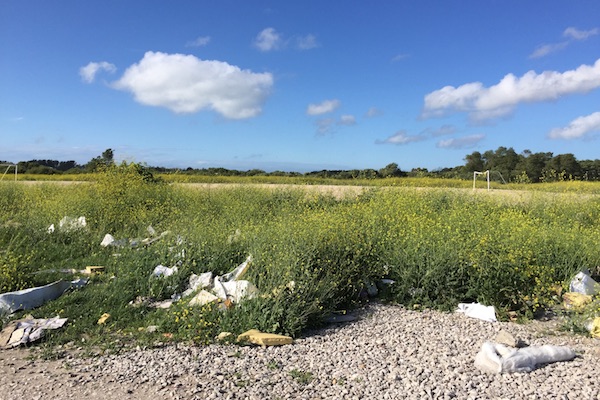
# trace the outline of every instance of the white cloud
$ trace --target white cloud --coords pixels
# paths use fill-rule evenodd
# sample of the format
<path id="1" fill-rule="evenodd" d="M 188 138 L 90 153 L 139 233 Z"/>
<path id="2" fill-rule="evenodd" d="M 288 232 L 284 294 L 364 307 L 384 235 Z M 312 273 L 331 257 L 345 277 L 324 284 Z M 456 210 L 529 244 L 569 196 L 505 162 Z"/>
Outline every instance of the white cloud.
<path id="1" fill-rule="evenodd" d="M 334 130 L 335 119 L 333 118 L 322 118 L 315 121 L 315 125 L 317 126 L 317 134 L 322 135 L 329 134 L 327 133 L 332 133 Z"/>
<path id="2" fill-rule="evenodd" d="M 573 27 L 569 27 L 563 32 L 563 36 L 577 40 L 584 40 L 592 36 L 600 34 L 600 29 L 596 28 L 585 31 L 579 30 L 577 28 Z"/>
<path id="3" fill-rule="evenodd" d="M 555 100 L 563 96 L 578 93 L 584 93 L 600 87 L 600 58 L 592 65 L 581 65 L 576 69 L 563 72 L 547 71 L 538 74 L 531 70 L 521 77 L 517 77 L 512 74 L 508 74 L 497 84 L 487 88 L 480 82 L 467 83 L 458 87 L 448 86 L 425 95 L 422 116 L 426 118 L 444 115 L 453 112 L 466 112 L 475 120 L 483 120 L 507 115 L 519 104 Z"/>
<path id="4" fill-rule="evenodd" d="M 202 47 L 208 45 L 211 39 L 210 36 L 201 36 L 192 41 L 187 42 L 185 46 L 188 47 Z"/>
<path id="5" fill-rule="evenodd" d="M 88 83 L 92 83 L 95 79 L 97 73 L 102 70 L 113 74 L 116 70 L 116 65 L 103 61 L 101 62 L 91 62 L 85 66 L 79 69 L 79 74 L 84 82 Z"/>
<path id="6" fill-rule="evenodd" d="M 356 124 L 356 118 L 352 115 L 342 115 L 340 118 L 339 122 L 338 120 L 338 125 L 350 126 Z"/>
<path id="7" fill-rule="evenodd" d="M 194 113 L 204 109 L 211 109 L 229 119 L 241 119 L 253 117 L 260 113 L 264 102 L 268 96 L 273 85 L 273 76 L 269 73 L 255 73 L 224 62 L 202 60 L 192 55 L 176 54 L 169 54 L 158 52 L 146 52 L 142 60 L 128 68 L 120 79 L 112 84 L 112 88 L 131 92 L 137 102 L 146 105 L 164 107 L 176 113 Z"/>
<path id="8" fill-rule="evenodd" d="M 422 133 L 425 134 L 429 134 L 434 137 L 447 135 L 454 134 L 457 130 L 455 126 L 447 124 L 446 124 L 436 129 L 430 128 L 425 129 Z"/>
<path id="9" fill-rule="evenodd" d="M 548 44 L 542 45 L 537 47 L 532 54 L 530 54 L 529 58 L 533 59 L 542 57 L 554 52 L 564 49 L 570 42 L 558 42 L 560 43 Z"/>
<path id="10" fill-rule="evenodd" d="M 318 104 L 309 104 L 306 113 L 309 115 L 320 115 L 324 114 L 329 113 L 335 110 L 341 105 L 340 101 L 336 99 L 326 100 Z"/>
<path id="11" fill-rule="evenodd" d="M 310 35 L 302 36 L 297 38 L 297 45 L 298 49 L 303 50 L 307 50 L 315 48 L 319 46 L 319 45 L 316 39 L 316 36 L 309 34 Z"/>
<path id="12" fill-rule="evenodd" d="M 592 36 L 599 34 L 600 30 L 596 28 L 585 31 L 579 30 L 574 27 L 569 27 L 564 31 L 562 36 L 569 40 L 557 43 L 545 44 L 537 47 L 532 54 L 528 57 L 532 59 L 543 57 L 547 55 L 561 50 L 565 48 L 569 45 L 576 40 L 585 40 Z"/>
<path id="13" fill-rule="evenodd" d="M 274 28 L 268 27 L 270 28 L 266 28 L 259 33 L 255 39 L 254 44 L 261 52 L 266 52 L 279 49 L 282 46 L 283 42 L 282 38 L 280 34 L 276 32 Z"/>
<path id="14" fill-rule="evenodd" d="M 477 135 L 472 135 L 459 138 L 452 138 L 438 141 L 436 146 L 439 148 L 454 149 L 458 149 L 471 148 L 484 139 L 485 135 L 481 134 L 475 134 Z"/>
<path id="15" fill-rule="evenodd" d="M 366 113 L 366 117 L 370 118 L 383 115 L 383 111 L 379 109 L 376 107 L 370 107 Z"/>
<path id="16" fill-rule="evenodd" d="M 402 53 L 403 54 L 399 54 L 395 55 L 392 59 L 392 62 L 397 62 L 405 59 L 411 57 L 409 56 L 411 55 Z"/>
<path id="17" fill-rule="evenodd" d="M 405 130 L 402 130 L 389 137 L 383 140 L 376 140 L 375 144 L 387 144 L 404 145 L 425 140 L 425 136 L 421 135 L 408 135 Z"/>
<path id="18" fill-rule="evenodd" d="M 600 112 L 596 112 L 586 116 L 579 117 L 570 122 L 568 126 L 551 130 L 547 137 L 553 139 L 575 139 L 583 137 L 592 132 L 600 132 Z"/>

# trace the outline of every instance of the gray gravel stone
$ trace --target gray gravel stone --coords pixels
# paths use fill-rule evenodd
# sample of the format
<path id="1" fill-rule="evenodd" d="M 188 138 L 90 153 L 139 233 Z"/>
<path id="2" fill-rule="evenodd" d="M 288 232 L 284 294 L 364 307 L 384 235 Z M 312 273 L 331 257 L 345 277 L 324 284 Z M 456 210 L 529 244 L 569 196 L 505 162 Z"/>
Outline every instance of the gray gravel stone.
<path id="1" fill-rule="evenodd" d="M 594 339 L 562 333 L 539 322 L 523 325 L 511 323 L 490 323 L 468 318 L 462 314 L 407 310 L 402 307 L 374 303 L 357 312 L 357 321 L 308 332 L 292 345 L 277 347 L 235 347 L 231 345 L 216 345 L 193 347 L 180 345 L 149 349 L 137 348 L 128 353 L 103 355 L 92 358 L 70 358 L 66 379 L 75 385 L 73 389 L 51 394 L 51 398 L 158 399 L 503 399 L 599 399 L 600 341 Z M 474 368 L 474 358 L 484 341 L 494 339 L 501 330 L 532 345 L 568 345 L 578 353 L 576 360 L 542 366 L 529 374 L 489 375 Z M 9 399 L 34 394 L 18 386 L 9 386 Z M 99 383 L 105 390 L 92 386 Z"/>

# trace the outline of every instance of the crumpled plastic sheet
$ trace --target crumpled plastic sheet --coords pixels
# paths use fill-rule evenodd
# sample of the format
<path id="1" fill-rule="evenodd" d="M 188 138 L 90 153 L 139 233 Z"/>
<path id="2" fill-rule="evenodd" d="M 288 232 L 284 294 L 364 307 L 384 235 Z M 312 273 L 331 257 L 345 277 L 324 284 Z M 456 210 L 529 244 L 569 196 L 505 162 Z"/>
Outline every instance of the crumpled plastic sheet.
<path id="1" fill-rule="evenodd" d="M 87 279 L 80 279 L 70 281 L 66 281 L 62 280 L 54 282 L 44 286 L 37 287 L 11 292 L 0 294 L 0 315 L 11 314 L 19 310 L 29 310 L 40 306 L 49 301 L 57 298 L 64 294 L 64 292 L 71 288 L 78 288 L 87 284 Z"/>
<path id="2" fill-rule="evenodd" d="M 600 284 L 593 279 L 591 277 L 588 271 L 581 271 L 572 278 L 570 285 L 570 292 L 580 293 L 586 295 L 594 295 L 600 293 Z"/>
<path id="3" fill-rule="evenodd" d="M 456 312 L 460 312 L 471 318 L 476 318 L 484 321 L 491 322 L 497 322 L 496 314 L 494 306 L 486 306 L 479 303 L 459 303 Z"/>
<path id="4" fill-rule="evenodd" d="M 505 346 L 501 344 L 490 342 L 485 342 L 475 359 L 475 366 L 484 372 L 497 373 L 532 372 L 538 365 L 563 361 L 568 361 L 574 359 L 576 355 L 574 351 L 568 347 L 564 346 L 553 346 L 549 345 L 537 346 L 533 346 L 516 349 Z"/>
<path id="5" fill-rule="evenodd" d="M 38 319 L 28 318 L 12 321 L 6 325 L 0 333 L 0 348 L 6 349 L 16 347 L 20 345 L 25 344 L 39 340 L 44 335 L 44 331 L 50 329 L 57 329 L 62 327 L 66 323 L 67 318 L 54 317 L 49 319 Z"/>

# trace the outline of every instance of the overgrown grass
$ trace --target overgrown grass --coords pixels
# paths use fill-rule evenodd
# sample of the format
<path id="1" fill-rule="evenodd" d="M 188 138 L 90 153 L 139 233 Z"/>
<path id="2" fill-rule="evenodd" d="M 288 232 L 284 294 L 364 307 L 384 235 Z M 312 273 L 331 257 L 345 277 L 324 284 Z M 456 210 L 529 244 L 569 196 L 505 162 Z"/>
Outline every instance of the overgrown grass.
<path id="1" fill-rule="evenodd" d="M 506 196 L 499 192 L 404 188 L 392 189 L 370 188 L 361 195 L 341 198 L 289 188 L 268 189 L 246 186 L 210 190 L 194 189 L 155 182 L 134 165 L 120 165 L 98 175 L 95 183 L 65 186 L 0 182 L 0 286 L 4 292 L 74 277 L 55 271 L 98 264 L 106 267 L 104 274 L 93 277 L 88 285 L 31 312 L 37 317 L 61 316 L 70 318 L 66 327 L 50 334 L 50 343 L 85 342 L 114 348 L 133 341 L 140 343 L 174 340 L 208 343 L 223 330 L 237 334 L 252 328 L 296 336 L 305 328 L 318 325 L 325 314 L 360 304 L 366 283 L 388 278 L 395 280 L 388 294 L 389 301 L 451 310 L 458 302 L 477 301 L 496 306 L 502 315 L 512 310 L 526 317 L 558 301 L 558 291 L 578 269 L 599 266 L 600 199 L 592 195 L 530 193 L 526 196 Z M 211 271 L 218 275 L 230 271 L 251 254 L 254 259 L 246 277 L 258 287 L 261 295 L 227 310 L 217 304 L 191 308 L 183 299 L 166 310 L 129 305 L 140 297 L 166 299 L 185 290 L 189 274 Z M 159 232 L 172 232 L 149 247 L 102 248 L 99 243 L 107 232 L 119 239 L 145 237 L 150 224 Z M 64 216 L 86 216 L 88 225 L 84 230 L 46 232 Z M 152 271 L 156 265 L 178 266 L 179 272 L 168 278 L 154 278 Z M 111 315 L 105 324 L 96 324 L 103 313 Z"/>

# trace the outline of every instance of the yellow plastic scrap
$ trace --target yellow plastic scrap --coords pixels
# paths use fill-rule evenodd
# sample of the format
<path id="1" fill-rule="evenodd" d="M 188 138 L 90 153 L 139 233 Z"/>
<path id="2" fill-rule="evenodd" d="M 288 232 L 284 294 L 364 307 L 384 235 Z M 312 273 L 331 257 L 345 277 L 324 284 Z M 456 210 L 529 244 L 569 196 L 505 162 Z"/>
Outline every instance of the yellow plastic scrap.
<path id="1" fill-rule="evenodd" d="M 592 296 L 576 292 L 568 292 L 563 295 L 564 306 L 567 308 L 574 308 L 576 309 L 581 308 L 587 304 L 592 302 Z"/>
<path id="2" fill-rule="evenodd" d="M 273 346 L 291 344 L 293 343 L 293 339 L 288 336 L 269 333 L 265 333 L 258 331 L 260 330 L 252 329 L 245 332 L 238 336 L 237 341 L 246 341 L 253 344 L 265 346 Z"/>
<path id="3" fill-rule="evenodd" d="M 89 275 L 94 275 L 100 273 L 102 273 L 105 269 L 105 267 L 103 266 L 86 266 L 85 273 Z"/>
<path id="4" fill-rule="evenodd" d="M 596 317 L 593 321 L 591 325 L 590 333 L 592 337 L 596 338 L 600 338 L 600 317 Z"/>
<path id="5" fill-rule="evenodd" d="M 98 324 L 104 324 L 110 316 L 110 314 L 108 313 L 104 313 L 99 319 L 97 323 Z"/>

